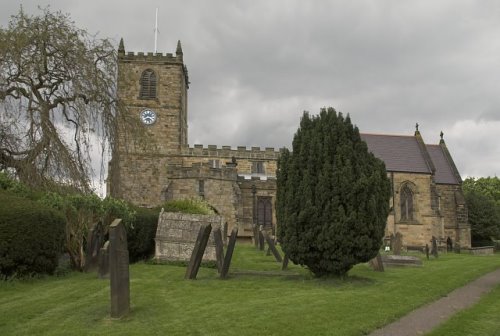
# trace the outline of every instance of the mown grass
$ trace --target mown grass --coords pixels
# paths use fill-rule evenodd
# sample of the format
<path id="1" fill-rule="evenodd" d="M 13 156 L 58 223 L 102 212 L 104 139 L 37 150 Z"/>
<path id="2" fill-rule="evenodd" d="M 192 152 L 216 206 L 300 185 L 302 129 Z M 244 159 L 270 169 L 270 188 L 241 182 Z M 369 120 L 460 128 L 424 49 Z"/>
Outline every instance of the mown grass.
<path id="1" fill-rule="evenodd" d="M 477 304 L 470 308 L 456 314 L 446 322 L 427 335 L 432 336 L 443 336 L 447 335 L 462 336 L 495 336 L 500 335 L 500 286 L 497 286 L 496 288 L 482 298 Z"/>
<path id="2" fill-rule="evenodd" d="M 73 273 L 63 278 L 52 277 L 40 280 L 6 282 L 0 283 L 0 335 L 252 335 L 363 335 L 394 320 L 420 306 L 445 295 L 452 290 L 500 266 L 500 256 L 442 255 L 437 259 L 425 260 L 422 268 L 387 269 L 384 273 L 373 272 L 366 264 L 357 265 L 345 280 L 315 278 L 299 266 L 291 265 L 285 275 L 234 275 L 239 270 L 263 270 L 279 272 L 280 267 L 271 256 L 267 256 L 250 245 L 237 244 L 231 268 L 232 276 L 227 280 L 219 280 L 215 269 L 202 268 L 194 281 L 183 280 L 185 268 L 168 265 L 135 264 L 131 266 L 131 312 L 126 318 L 115 320 L 109 318 L 109 281 L 97 279 L 95 274 Z"/>

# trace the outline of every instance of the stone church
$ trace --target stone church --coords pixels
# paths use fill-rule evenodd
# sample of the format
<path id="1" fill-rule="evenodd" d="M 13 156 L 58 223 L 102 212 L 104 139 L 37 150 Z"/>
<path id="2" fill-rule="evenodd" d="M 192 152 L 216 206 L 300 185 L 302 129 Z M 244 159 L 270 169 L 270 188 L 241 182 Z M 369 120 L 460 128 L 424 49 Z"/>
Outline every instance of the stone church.
<path id="1" fill-rule="evenodd" d="M 255 225 L 274 230 L 277 226 L 274 208 L 276 189 L 276 173 L 279 151 L 273 148 L 189 145 L 187 124 L 189 79 L 180 40 L 174 54 L 125 52 L 124 43 L 121 39 L 118 51 L 118 96 L 127 108 L 127 113 L 117 124 L 117 146 L 110 162 L 107 183 L 108 194 L 145 207 L 156 206 L 167 200 L 182 198 L 203 198 L 214 207 L 227 223 L 228 233 L 236 225 L 239 229 L 239 237 L 251 239 Z M 461 187 L 461 177 L 442 137 L 438 144 L 430 145 L 425 143 L 417 128 L 413 136 L 363 134 L 362 137 L 373 154 L 384 161 L 392 184 L 391 211 L 387 221 L 386 236 L 399 232 L 403 234 L 404 246 L 423 247 L 434 236 L 443 241 L 449 237 L 463 247 L 470 247 L 470 229 L 467 219 L 467 211 Z"/>

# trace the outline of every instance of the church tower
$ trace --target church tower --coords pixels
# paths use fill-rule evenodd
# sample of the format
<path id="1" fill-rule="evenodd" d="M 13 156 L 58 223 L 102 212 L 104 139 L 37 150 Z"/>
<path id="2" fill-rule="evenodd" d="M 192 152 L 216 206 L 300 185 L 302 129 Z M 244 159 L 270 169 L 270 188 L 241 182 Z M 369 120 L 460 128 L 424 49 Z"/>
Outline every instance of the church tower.
<path id="1" fill-rule="evenodd" d="M 109 169 L 108 192 L 111 196 L 124 199 L 138 205 L 153 206 L 159 202 L 161 191 L 166 180 L 166 164 L 175 164 L 182 149 L 187 147 L 187 90 L 189 84 L 187 70 L 183 62 L 183 54 L 180 41 L 178 42 L 175 55 L 156 53 L 126 53 L 122 38 L 118 51 L 118 72 L 117 95 L 125 111 L 118 117 L 116 132 L 117 141 Z"/>

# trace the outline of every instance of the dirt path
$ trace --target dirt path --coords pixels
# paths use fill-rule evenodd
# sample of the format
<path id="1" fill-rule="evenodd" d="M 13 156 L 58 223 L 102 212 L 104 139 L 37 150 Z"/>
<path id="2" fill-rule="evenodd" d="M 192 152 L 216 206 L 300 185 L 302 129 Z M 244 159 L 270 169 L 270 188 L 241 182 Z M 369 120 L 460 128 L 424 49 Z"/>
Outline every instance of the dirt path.
<path id="1" fill-rule="evenodd" d="M 399 320 L 373 332 L 369 336 L 405 336 L 422 335 L 430 331 L 459 311 L 469 307 L 475 304 L 483 294 L 487 293 L 500 283 L 500 268 L 479 278 L 464 286 L 453 291 L 446 296 L 434 302 L 413 311 Z"/>

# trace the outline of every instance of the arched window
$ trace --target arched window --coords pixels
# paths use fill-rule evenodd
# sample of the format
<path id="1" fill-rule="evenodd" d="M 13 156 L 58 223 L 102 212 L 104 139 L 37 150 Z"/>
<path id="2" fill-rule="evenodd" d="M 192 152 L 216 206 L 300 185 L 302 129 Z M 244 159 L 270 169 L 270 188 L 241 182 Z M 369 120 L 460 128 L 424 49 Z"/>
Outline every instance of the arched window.
<path id="1" fill-rule="evenodd" d="M 401 220 L 413 220 L 413 193 L 409 186 L 406 183 L 401 190 L 400 196 L 401 212 Z"/>
<path id="2" fill-rule="evenodd" d="M 153 70 L 149 69 L 147 69 L 142 73 L 140 81 L 140 98 L 150 99 L 155 98 L 156 98 L 157 94 L 157 90 L 156 89 L 157 85 L 157 81 L 156 76 Z"/>

